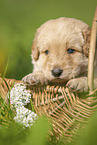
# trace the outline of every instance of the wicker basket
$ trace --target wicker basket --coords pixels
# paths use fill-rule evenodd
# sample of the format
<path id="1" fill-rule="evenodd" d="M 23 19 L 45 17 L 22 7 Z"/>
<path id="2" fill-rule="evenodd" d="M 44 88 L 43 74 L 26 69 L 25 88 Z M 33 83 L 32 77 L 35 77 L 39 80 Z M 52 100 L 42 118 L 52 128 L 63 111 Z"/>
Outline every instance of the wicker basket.
<path id="1" fill-rule="evenodd" d="M 37 87 L 33 86 L 32 89 L 30 86 L 30 89 L 32 93 L 32 99 L 34 107 L 35 110 L 38 115 L 42 115 L 43 114 L 47 115 L 47 116 L 50 122 L 50 119 L 52 119 L 53 128 L 53 132 L 52 130 L 48 131 L 53 135 L 55 135 L 58 140 L 61 135 L 62 137 L 63 135 L 64 139 L 71 140 L 71 138 L 76 129 L 78 128 L 81 122 L 86 122 L 88 118 L 92 115 L 95 110 L 97 110 L 97 96 L 94 97 L 89 95 L 85 98 L 76 93 L 72 92 L 67 88 L 60 86 L 45 86 Z M 97 9 L 96 7 L 96 11 L 94 17 L 92 28 L 91 39 L 90 46 L 89 61 L 88 82 L 90 90 L 90 94 L 93 90 L 93 68 L 95 51 L 96 37 Z M 17 83 L 21 81 L 18 81 L 10 79 L 1 79 L 3 78 L 0 79 L 1 85 L 1 95 L 5 97 L 8 91 L 11 87 L 13 84 L 14 83 L 12 82 Z M 91 85 L 92 83 L 92 87 Z"/>

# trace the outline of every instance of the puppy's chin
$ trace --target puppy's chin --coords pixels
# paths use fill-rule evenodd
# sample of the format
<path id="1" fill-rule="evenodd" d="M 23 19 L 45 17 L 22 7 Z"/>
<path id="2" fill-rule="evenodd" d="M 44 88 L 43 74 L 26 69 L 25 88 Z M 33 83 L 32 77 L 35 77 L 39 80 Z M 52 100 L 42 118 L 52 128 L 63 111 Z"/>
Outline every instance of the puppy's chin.
<path id="1" fill-rule="evenodd" d="M 56 85 L 61 86 L 66 85 L 66 84 L 68 80 L 57 78 L 52 80 L 48 83 L 51 85 L 55 85 L 58 86 Z"/>

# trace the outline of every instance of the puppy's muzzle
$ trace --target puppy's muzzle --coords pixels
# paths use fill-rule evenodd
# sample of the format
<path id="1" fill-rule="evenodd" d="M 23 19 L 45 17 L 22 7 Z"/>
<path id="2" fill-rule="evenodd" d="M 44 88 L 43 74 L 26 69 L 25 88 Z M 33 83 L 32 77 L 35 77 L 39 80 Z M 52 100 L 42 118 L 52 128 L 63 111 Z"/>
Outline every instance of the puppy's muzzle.
<path id="1" fill-rule="evenodd" d="M 60 77 L 63 71 L 62 69 L 56 68 L 51 71 L 53 76 L 56 77 Z"/>

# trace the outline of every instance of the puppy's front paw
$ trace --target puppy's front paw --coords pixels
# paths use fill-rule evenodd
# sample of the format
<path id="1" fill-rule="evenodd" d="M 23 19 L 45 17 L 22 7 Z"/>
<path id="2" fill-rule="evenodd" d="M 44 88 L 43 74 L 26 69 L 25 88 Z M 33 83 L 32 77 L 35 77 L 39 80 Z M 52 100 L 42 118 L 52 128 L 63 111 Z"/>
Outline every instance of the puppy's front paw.
<path id="1" fill-rule="evenodd" d="M 80 92 L 88 92 L 88 88 L 87 77 L 83 77 L 79 78 L 72 79 L 65 85 L 69 88 Z"/>
<path id="2" fill-rule="evenodd" d="M 44 73 L 38 72 L 33 72 L 35 73 L 31 73 L 27 75 L 22 79 L 23 83 L 33 85 L 40 85 L 38 84 L 43 85 L 47 85 L 48 83 L 47 78 L 46 80 L 43 74 Z"/>

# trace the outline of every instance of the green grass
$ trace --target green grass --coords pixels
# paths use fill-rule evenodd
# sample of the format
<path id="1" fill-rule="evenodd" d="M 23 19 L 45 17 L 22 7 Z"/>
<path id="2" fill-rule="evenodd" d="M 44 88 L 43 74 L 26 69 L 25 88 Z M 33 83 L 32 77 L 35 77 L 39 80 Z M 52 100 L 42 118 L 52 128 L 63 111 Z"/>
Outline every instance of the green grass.
<path id="1" fill-rule="evenodd" d="M 15 117 L 15 112 L 10 108 L 12 107 L 8 105 L 10 104 L 6 104 L 2 98 L 0 95 L 0 145 L 18 145 L 16 144 L 21 145 L 28 145 L 32 144 L 39 145 L 37 144 L 41 145 L 45 144 L 47 140 L 46 139 L 47 133 L 49 126 L 48 122 L 46 118 L 47 117 L 41 117 L 37 120 L 35 126 L 34 124 L 32 128 L 26 128 L 24 129 L 22 125 L 17 124 L 13 119 L 14 115 Z"/>

